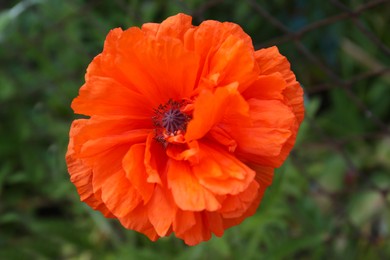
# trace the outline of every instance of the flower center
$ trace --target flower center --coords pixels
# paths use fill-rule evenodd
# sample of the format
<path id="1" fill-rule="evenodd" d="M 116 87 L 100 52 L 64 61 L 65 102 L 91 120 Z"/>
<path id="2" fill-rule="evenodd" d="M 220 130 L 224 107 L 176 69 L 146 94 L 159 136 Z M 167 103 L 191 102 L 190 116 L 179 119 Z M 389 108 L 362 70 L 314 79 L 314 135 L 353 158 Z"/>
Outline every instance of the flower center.
<path id="1" fill-rule="evenodd" d="M 178 131 L 178 130 L 182 130 L 184 131 L 186 126 L 187 120 L 187 116 L 180 111 L 179 109 L 172 108 L 167 111 L 164 114 L 161 121 L 162 122 L 162 126 L 165 128 L 168 133 L 174 133 Z"/>
<path id="2" fill-rule="evenodd" d="M 166 147 L 170 141 L 171 138 L 177 136 L 184 134 L 188 123 L 191 118 L 188 114 L 182 112 L 182 108 L 187 104 L 185 101 L 177 101 L 169 100 L 165 105 L 159 105 L 157 109 L 154 109 L 155 114 L 152 118 L 153 123 L 155 127 L 155 141 L 162 143 Z"/>

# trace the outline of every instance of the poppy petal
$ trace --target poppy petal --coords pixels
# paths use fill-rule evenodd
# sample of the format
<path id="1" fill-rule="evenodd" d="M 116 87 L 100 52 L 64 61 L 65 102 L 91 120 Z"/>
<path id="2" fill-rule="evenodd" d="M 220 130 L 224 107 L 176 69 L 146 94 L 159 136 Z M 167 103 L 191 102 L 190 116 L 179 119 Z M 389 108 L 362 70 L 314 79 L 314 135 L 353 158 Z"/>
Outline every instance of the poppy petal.
<path id="1" fill-rule="evenodd" d="M 285 100 L 292 108 L 297 118 L 299 123 L 303 121 L 304 114 L 303 91 L 299 84 L 296 80 L 294 73 L 290 70 L 290 64 L 286 57 L 282 56 L 279 52 L 277 46 L 259 50 L 255 52 L 256 60 L 260 70 L 260 74 L 268 75 L 276 72 L 281 73 L 283 77 L 287 83 L 287 86 L 284 92 Z"/>
<path id="2" fill-rule="evenodd" d="M 175 218 L 173 224 L 173 231 L 175 232 L 176 236 L 181 236 L 196 224 L 196 220 L 194 214 L 194 212 L 190 211 L 186 211 L 179 209 L 176 212 Z"/>
<path id="3" fill-rule="evenodd" d="M 146 181 L 148 176 L 144 166 L 145 144 L 134 144 L 129 150 L 124 157 L 122 161 L 123 169 L 125 170 L 127 179 L 131 182 L 134 187 L 142 197 L 144 204 L 148 203 L 154 192 L 155 185 Z"/>
<path id="4" fill-rule="evenodd" d="M 210 232 L 206 217 L 205 217 L 203 212 L 194 212 L 195 224 L 189 229 L 184 233 L 179 236 L 178 234 L 178 237 L 182 238 L 186 244 L 192 246 L 197 244 L 203 241 L 208 241 L 211 237 L 211 232 Z"/>
<path id="5" fill-rule="evenodd" d="M 133 120 L 142 121 L 138 124 L 151 127 L 151 122 L 150 118 L 153 112 L 148 103 L 146 103 L 144 98 L 138 93 L 126 87 L 113 79 L 113 78 L 97 76 L 90 76 L 88 81 L 80 89 L 78 97 L 73 100 L 72 104 L 72 108 L 76 113 L 90 116 L 94 115 L 109 116 L 127 116 Z"/>
<path id="6" fill-rule="evenodd" d="M 193 119 L 189 122 L 185 136 L 185 139 L 189 142 L 193 140 L 199 139 L 206 135 L 211 128 L 224 120 L 232 122 L 240 121 L 240 119 L 247 117 L 249 108 L 246 102 L 237 90 L 237 83 L 233 83 L 230 85 L 219 88 L 213 93 L 209 90 L 203 90 L 199 95 L 195 101 L 194 106 Z M 203 119 L 208 118 L 208 121 Z"/>
<path id="7" fill-rule="evenodd" d="M 165 236 L 169 230 L 175 218 L 177 208 L 174 204 L 173 200 L 167 191 L 167 190 L 158 185 L 156 185 L 152 198 L 150 202 L 148 214 L 150 222 L 151 222 L 159 236 Z"/>
<path id="8" fill-rule="evenodd" d="M 168 187 L 172 190 L 172 194 L 175 202 L 180 209 L 184 210 L 199 211 L 203 210 L 214 211 L 220 208 L 220 204 L 219 202 L 212 192 L 203 187 L 198 181 L 194 175 L 190 167 L 186 162 L 182 161 L 176 161 L 172 159 L 169 159 L 168 162 L 167 178 L 168 182 Z"/>
<path id="9" fill-rule="evenodd" d="M 165 166 L 167 161 L 167 157 L 165 152 L 161 146 L 154 141 L 153 136 L 152 134 L 149 134 L 146 140 L 145 154 L 144 161 L 144 165 L 148 176 L 146 181 L 149 183 L 157 183 L 161 185 L 162 185 L 162 183 L 159 172 L 161 172 L 165 170 Z"/>
<path id="10" fill-rule="evenodd" d="M 223 218 L 222 218 L 220 213 L 216 212 L 212 212 L 206 211 L 203 213 L 208 224 L 208 226 L 211 232 L 215 234 L 216 236 L 221 237 L 224 233 Z"/>
<path id="11" fill-rule="evenodd" d="M 202 22 L 198 27 L 188 30 L 184 36 L 184 44 L 187 49 L 192 50 L 201 55 L 199 67 L 200 65 L 201 78 L 206 79 L 206 78 L 211 79 L 213 75 L 217 75 L 214 73 L 210 73 L 211 67 L 210 63 L 214 56 L 228 37 L 232 36 L 239 41 L 243 42 L 242 50 L 241 54 L 245 56 L 249 53 L 253 53 L 253 47 L 251 38 L 245 33 L 239 25 L 227 22 L 222 23 L 217 21 L 210 20 Z M 242 66 L 246 68 L 255 62 L 252 61 L 252 63 L 241 63 Z M 216 58 L 213 62 L 217 62 Z M 237 79 L 241 82 L 243 80 Z"/>
<path id="12" fill-rule="evenodd" d="M 229 132 L 233 138 L 237 141 L 238 146 L 237 153 L 244 158 L 250 161 L 254 161 L 258 163 L 266 163 L 265 165 L 276 167 L 279 167 L 282 162 L 282 158 L 274 165 L 267 165 L 271 163 L 265 161 L 265 157 L 276 157 L 280 155 L 283 147 L 292 134 L 291 127 L 295 120 L 295 117 L 290 108 L 285 105 L 280 101 L 276 100 L 262 100 L 252 99 L 248 101 L 250 108 L 250 112 L 253 125 L 250 127 L 225 126 L 225 130 Z"/>
<path id="13" fill-rule="evenodd" d="M 70 139 L 66 156 L 66 161 L 71 182 L 75 185 L 80 196 L 80 200 L 85 202 L 92 208 L 101 212 L 104 216 L 109 217 L 113 217 L 112 213 L 109 211 L 101 199 L 100 192 L 94 192 L 93 189 L 91 179 L 92 181 L 92 169 L 84 164 L 81 159 L 77 159 L 75 155 L 73 140 L 74 136 L 78 133 L 81 128 L 87 124 L 87 120 L 83 119 L 73 121 L 70 131 Z"/>
<path id="14" fill-rule="evenodd" d="M 222 205 L 221 209 L 219 211 L 225 219 L 226 218 L 236 218 L 242 216 L 252 204 L 256 198 L 258 193 L 259 185 L 256 181 L 252 181 L 246 190 L 235 196 L 227 196 L 223 202 Z"/>
<path id="15" fill-rule="evenodd" d="M 122 167 L 122 159 L 129 149 L 127 145 L 121 145 L 105 152 L 103 152 L 89 159 L 93 173 L 92 183 L 94 191 L 101 189 L 102 193 L 101 194 L 102 200 L 110 211 L 117 217 L 122 217 L 137 206 L 142 200 L 142 198 L 126 177 L 126 174 Z M 121 161 L 117 159 L 121 157 Z"/>
<path id="16" fill-rule="evenodd" d="M 145 206 L 141 204 L 140 203 L 137 207 L 132 210 L 126 215 L 118 218 L 123 226 L 129 229 L 135 230 L 142 233 L 146 235 L 150 240 L 155 241 L 160 237 L 157 233 L 154 227 L 149 220 L 148 215 L 148 206 Z"/>
<path id="17" fill-rule="evenodd" d="M 222 195 L 235 195 L 244 191 L 253 180 L 255 175 L 255 172 L 249 168 L 231 154 L 214 146 L 201 143 L 200 150 L 202 154 L 199 163 L 192 167 L 194 174 L 198 179 L 200 184 L 215 194 Z"/>
<path id="18" fill-rule="evenodd" d="M 251 99 L 251 98 L 263 100 L 272 100 L 274 99 L 283 101 L 284 99 L 283 91 L 287 88 L 287 84 L 285 80 L 279 72 L 268 75 L 259 76 L 255 82 L 242 93 L 243 97 L 246 99 Z"/>
<path id="19" fill-rule="evenodd" d="M 255 68 L 257 66 L 252 52 L 247 49 L 251 47 L 248 47 L 243 40 L 238 39 L 236 36 L 230 35 L 221 45 L 212 57 L 210 58 L 209 71 L 209 76 L 218 75 L 218 77 L 212 80 L 216 86 L 224 86 L 236 82 L 240 83 L 239 84 L 238 90 L 244 89 L 258 77 L 258 73 Z M 207 80 L 208 76 L 204 75 Z"/>
<path id="20" fill-rule="evenodd" d="M 116 172 L 111 172 L 110 176 L 107 177 L 101 187 L 102 193 L 102 199 L 105 204 L 110 211 L 118 218 L 126 215 L 134 208 L 142 202 L 142 198 L 137 191 L 131 184 L 126 177 L 125 172 L 123 170 Z"/>
<path id="21" fill-rule="evenodd" d="M 154 36 L 158 38 L 161 37 L 171 37 L 181 39 L 183 39 L 184 35 L 189 29 L 193 27 L 192 24 L 192 17 L 188 15 L 180 13 L 174 16 L 169 17 L 160 24 L 154 23 L 147 23 L 142 25 L 142 30 L 148 34 Z"/>
<path id="22" fill-rule="evenodd" d="M 178 100 L 190 96 L 194 88 L 198 70 L 199 56 L 194 52 L 189 51 L 185 49 L 181 41 L 170 38 L 163 38 L 159 39 L 148 37 L 140 30 L 136 28 L 130 28 L 123 33 L 119 43 L 116 61 L 116 65 L 119 71 L 126 76 L 132 89 L 140 93 L 150 103 L 150 107 L 156 107 L 160 104 L 166 103 L 169 99 Z"/>

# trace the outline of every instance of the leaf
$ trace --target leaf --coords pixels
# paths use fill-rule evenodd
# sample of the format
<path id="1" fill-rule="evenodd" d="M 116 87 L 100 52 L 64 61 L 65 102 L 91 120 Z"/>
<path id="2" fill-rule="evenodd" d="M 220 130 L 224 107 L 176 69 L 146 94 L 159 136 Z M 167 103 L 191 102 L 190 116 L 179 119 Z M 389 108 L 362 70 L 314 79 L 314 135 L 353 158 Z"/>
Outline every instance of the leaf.
<path id="1" fill-rule="evenodd" d="M 348 215 L 353 224 L 357 226 L 361 226 L 368 222 L 371 218 L 383 210 L 384 206 L 385 207 L 383 198 L 378 192 L 374 191 L 365 191 L 360 193 L 353 197 L 351 202 L 348 208 Z"/>

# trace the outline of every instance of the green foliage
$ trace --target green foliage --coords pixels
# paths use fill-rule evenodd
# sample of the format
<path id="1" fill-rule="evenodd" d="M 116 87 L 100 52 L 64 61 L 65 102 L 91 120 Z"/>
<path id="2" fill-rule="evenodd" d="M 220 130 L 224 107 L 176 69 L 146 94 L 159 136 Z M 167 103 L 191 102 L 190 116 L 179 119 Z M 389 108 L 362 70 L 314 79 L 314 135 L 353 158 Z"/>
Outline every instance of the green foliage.
<path id="1" fill-rule="evenodd" d="M 101 51 L 106 33 L 112 28 L 138 26 L 145 22 L 160 22 L 168 16 L 180 12 L 193 14 L 195 24 L 205 19 L 238 22 L 252 38 L 255 46 L 264 46 L 273 38 L 284 34 L 253 9 L 248 1 L 153 0 L 143 1 L 24 0 L 20 1 L 5 1 L 0 6 L 0 78 L 0 259 L 257 259 L 390 259 L 389 227 L 390 223 L 390 138 L 384 128 L 390 120 L 390 81 L 389 74 L 367 78 L 345 85 L 331 78 L 325 70 L 302 55 L 293 40 L 282 42 L 279 46 L 282 53 L 288 57 L 299 80 L 306 90 L 306 121 L 302 124 L 296 147 L 288 161 L 276 172 L 273 184 L 267 192 L 256 214 L 240 225 L 227 230 L 222 238 L 214 238 L 195 247 L 188 247 L 174 237 L 164 238 L 155 243 L 132 231 L 124 230 L 116 221 L 108 220 L 79 201 L 76 190 L 70 182 L 64 160 L 70 124 L 74 117 L 69 105 L 83 83 L 84 71 L 91 59 Z M 389 57 L 358 28 L 351 18 L 336 22 L 304 34 L 299 40 L 321 62 L 344 81 L 375 69 L 389 68 Z M 279 0 L 262 2 L 262 7 L 290 30 L 297 31 L 314 22 L 342 12 L 326 1 L 296 1 Z M 390 36 L 387 32 L 389 4 L 361 15 L 362 23 L 386 46 L 390 46 Z M 330 88 L 316 93 L 315 84 L 326 83 Z M 367 1 L 345 1 L 353 8 Z"/>

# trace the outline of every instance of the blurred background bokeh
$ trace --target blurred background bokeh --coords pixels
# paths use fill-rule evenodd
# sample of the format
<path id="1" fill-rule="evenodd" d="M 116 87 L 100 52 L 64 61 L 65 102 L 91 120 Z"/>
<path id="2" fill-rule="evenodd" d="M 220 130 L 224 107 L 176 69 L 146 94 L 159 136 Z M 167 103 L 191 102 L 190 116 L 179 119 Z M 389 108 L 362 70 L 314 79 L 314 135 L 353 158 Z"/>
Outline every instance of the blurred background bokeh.
<path id="1" fill-rule="evenodd" d="M 21 1 L 1 0 L 0 5 L 0 259 L 347 259 L 390 259 L 390 32 L 390 0 L 332 0 L 328 1 L 288 0 L 261 1 L 249 0 L 175 0 L 112 0 L 27 0 Z M 274 180 L 256 214 L 239 226 L 229 229 L 222 238 L 214 238 L 195 247 L 188 247 L 174 237 L 165 238 L 153 243 L 142 235 L 123 229 L 116 221 L 108 220 L 79 201 L 75 187 L 70 183 L 64 160 L 70 123 L 75 118 L 69 106 L 83 82 L 87 65 L 102 49 L 105 36 L 111 28 L 138 26 L 145 22 L 159 22 L 178 12 L 192 14 L 195 25 L 206 19 L 237 22 L 252 38 L 256 49 L 274 45 L 291 61 L 292 67 L 305 90 L 306 118 L 301 128 L 296 146 L 290 157 L 277 172 Z"/>

